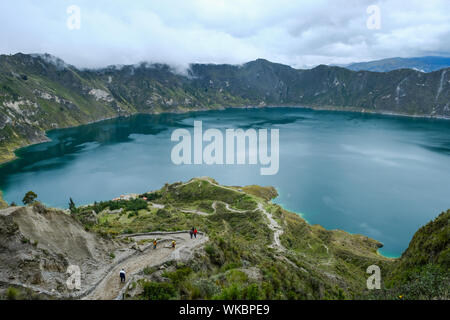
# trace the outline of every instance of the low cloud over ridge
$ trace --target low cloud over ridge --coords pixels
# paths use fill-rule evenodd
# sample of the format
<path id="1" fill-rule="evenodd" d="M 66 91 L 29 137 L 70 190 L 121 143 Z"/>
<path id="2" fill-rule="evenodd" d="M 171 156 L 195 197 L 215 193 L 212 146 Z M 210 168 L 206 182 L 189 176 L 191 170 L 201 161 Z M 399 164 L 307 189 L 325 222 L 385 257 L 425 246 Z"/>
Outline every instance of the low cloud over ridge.
<path id="1" fill-rule="evenodd" d="M 48 52 L 78 67 L 102 67 L 113 64 L 132 64 L 142 61 L 166 63 L 183 66 L 193 62 L 238 64 L 258 58 L 263 58 L 301 68 L 322 64 L 338 64 L 397 56 L 448 55 L 450 51 L 450 2 L 446 0 L 416 1 L 407 2 L 392 0 L 377 1 L 363 0 L 327 1 L 323 0 L 305 1 L 278 0 L 270 1 L 246 0 L 219 0 L 125 1 L 115 2 L 103 0 L 93 1 L 80 0 L 62 1 L 53 0 L 43 1 L 20 0 L 13 2 L 3 1 L 0 5 L 0 54 Z M 371 5 L 378 5 L 381 15 L 381 29 L 367 29 L 366 22 L 369 16 L 366 8 Z M 80 29 L 70 30 L 67 26 L 67 7 L 77 5 L 81 11 Z"/>

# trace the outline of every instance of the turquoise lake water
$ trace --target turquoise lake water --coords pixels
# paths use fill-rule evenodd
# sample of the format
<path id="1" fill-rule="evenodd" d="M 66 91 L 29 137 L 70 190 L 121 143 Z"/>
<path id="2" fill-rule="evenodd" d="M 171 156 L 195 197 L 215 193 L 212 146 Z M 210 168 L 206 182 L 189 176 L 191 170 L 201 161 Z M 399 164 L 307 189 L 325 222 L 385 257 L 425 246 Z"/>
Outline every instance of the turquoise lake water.
<path id="1" fill-rule="evenodd" d="M 7 201 L 19 203 L 27 191 L 34 190 L 41 201 L 50 206 L 66 207 L 70 196 L 77 205 L 110 199 L 125 193 L 139 193 L 160 188 L 167 182 L 186 181 L 195 176 L 211 176 L 221 184 L 232 185 L 258 184 L 275 186 L 280 194 L 275 201 L 288 209 L 301 214 L 309 223 L 321 225 L 328 229 L 342 229 L 352 233 L 360 233 L 381 241 L 385 246 L 379 251 L 388 256 L 398 256 L 407 246 L 412 236 L 417 229 L 450 207 L 450 121 L 441 120 L 313 110 L 298 108 L 266 108 L 262 109 L 232 109 L 181 114 L 141 115 L 104 121 L 79 127 L 48 132 L 52 141 L 24 148 L 17 152 L 19 159 L 0 167 L 0 187 Z M 270 176 L 260 176 L 260 165 L 173 165 L 170 155 L 175 142 L 170 141 L 171 132 L 177 128 L 192 130 L 194 120 L 202 120 L 204 129 L 215 128 L 222 130 L 229 128 L 279 129 L 280 161 L 278 174 Z"/>

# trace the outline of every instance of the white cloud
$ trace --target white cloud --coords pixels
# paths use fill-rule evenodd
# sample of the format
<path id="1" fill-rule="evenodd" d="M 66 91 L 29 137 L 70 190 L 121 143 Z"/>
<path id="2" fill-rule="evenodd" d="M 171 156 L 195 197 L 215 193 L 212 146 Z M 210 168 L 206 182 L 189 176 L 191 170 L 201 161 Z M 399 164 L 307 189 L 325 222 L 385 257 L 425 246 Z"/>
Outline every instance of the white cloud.
<path id="1" fill-rule="evenodd" d="M 381 0 L 302 1 L 284 0 L 263 1 L 259 0 L 182 0 L 123 1 L 50 0 L 45 1 L 17 0 L 13 2 L 2 1 L 0 5 L 0 54 L 19 53 L 49 52 L 78 67 L 101 67 L 110 64 L 128 64 L 145 61 L 185 65 L 192 62 L 241 63 L 259 58 L 301 67 L 319 64 L 344 63 L 398 56 L 416 56 L 434 54 L 450 54 L 450 2 L 446 0 L 413 1 Z M 366 28 L 367 7 L 374 4 L 381 8 L 381 30 L 370 30 Z M 69 5 L 78 5 L 81 10 L 81 30 L 69 30 L 65 24 L 68 17 L 66 10 Z"/>

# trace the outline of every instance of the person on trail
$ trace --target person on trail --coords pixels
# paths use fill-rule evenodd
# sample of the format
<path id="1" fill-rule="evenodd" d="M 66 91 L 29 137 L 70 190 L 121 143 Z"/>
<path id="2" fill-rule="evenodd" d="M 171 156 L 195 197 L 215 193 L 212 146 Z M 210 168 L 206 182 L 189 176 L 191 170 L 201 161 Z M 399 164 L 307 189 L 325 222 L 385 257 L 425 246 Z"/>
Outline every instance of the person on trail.
<path id="1" fill-rule="evenodd" d="M 153 244 L 153 249 L 156 249 L 157 245 L 157 241 L 158 240 L 154 239 Z"/>
<path id="2" fill-rule="evenodd" d="M 125 282 L 125 278 L 126 274 L 124 269 L 122 268 L 119 273 L 120 275 L 121 284 L 123 282 Z"/>
<path id="3" fill-rule="evenodd" d="M 198 232 L 196 228 L 195 228 L 193 232 L 194 234 L 195 239 L 196 238 L 197 232 Z"/>
<path id="4" fill-rule="evenodd" d="M 172 242 L 172 248 L 175 249 L 176 243 L 174 239 Z"/>
<path id="5" fill-rule="evenodd" d="M 194 228 L 192 228 L 189 232 L 191 240 L 193 238 L 194 230 Z"/>

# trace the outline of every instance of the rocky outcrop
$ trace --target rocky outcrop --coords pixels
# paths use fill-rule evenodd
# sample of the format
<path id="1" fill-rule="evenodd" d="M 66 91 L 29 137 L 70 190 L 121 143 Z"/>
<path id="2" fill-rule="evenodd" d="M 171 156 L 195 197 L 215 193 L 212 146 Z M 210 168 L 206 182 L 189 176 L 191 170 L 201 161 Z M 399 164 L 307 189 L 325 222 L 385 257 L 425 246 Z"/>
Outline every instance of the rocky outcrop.
<path id="1" fill-rule="evenodd" d="M 40 210 L 35 206 L 31 207 L 11 207 L 0 211 L 0 272 L 0 287 L 15 285 L 22 287 L 34 288 L 38 291 L 54 292 L 60 294 L 68 293 L 66 282 L 68 277 L 67 268 L 71 265 L 80 266 L 82 281 L 87 281 L 95 276 L 110 260 L 109 253 L 116 248 L 115 244 L 86 231 L 82 225 L 70 216 L 61 211 L 53 209 Z"/>

